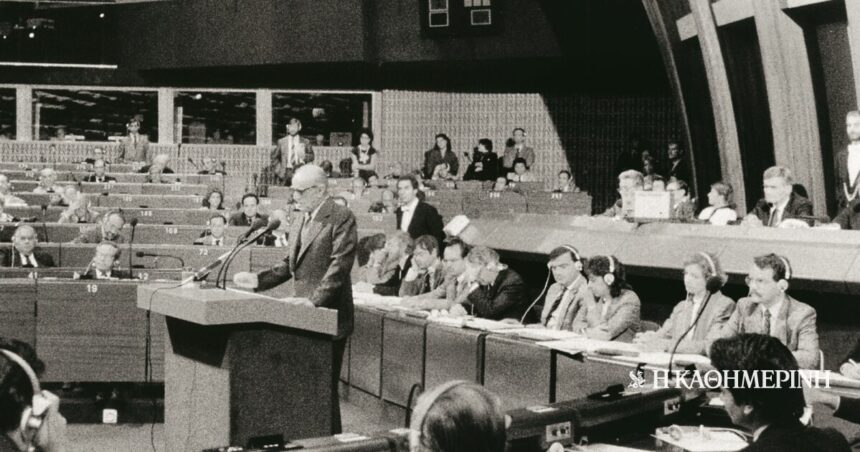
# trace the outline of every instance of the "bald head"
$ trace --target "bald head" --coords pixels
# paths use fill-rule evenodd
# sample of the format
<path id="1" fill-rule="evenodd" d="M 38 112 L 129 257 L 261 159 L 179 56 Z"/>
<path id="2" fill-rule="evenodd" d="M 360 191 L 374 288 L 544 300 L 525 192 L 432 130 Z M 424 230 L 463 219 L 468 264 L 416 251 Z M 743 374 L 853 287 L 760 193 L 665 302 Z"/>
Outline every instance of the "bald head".
<path id="1" fill-rule="evenodd" d="M 328 179 L 324 170 L 319 166 L 311 164 L 306 164 L 298 168 L 293 175 L 292 186 L 295 190 L 304 190 L 311 187 L 327 187 L 327 183 Z"/>

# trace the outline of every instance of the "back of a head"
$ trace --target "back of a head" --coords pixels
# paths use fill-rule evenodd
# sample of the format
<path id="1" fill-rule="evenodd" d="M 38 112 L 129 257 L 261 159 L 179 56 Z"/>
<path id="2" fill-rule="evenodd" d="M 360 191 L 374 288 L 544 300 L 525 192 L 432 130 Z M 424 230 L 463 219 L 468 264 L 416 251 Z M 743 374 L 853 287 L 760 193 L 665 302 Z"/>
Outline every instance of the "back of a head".
<path id="1" fill-rule="evenodd" d="M 709 356 L 714 367 L 719 371 L 741 371 L 741 374 L 753 375 L 755 371 L 794 371 L 795 376 L 799 368 L 796 360 L 789 349 L 776 338 L 768 335 L 754 334 L 741 334 L 717 340 L 711 345 Z M 805 403 L 802 387 L 796 385 L 797 381 L 789 381 L 775 387 L 760 388 L 732 387 L 728 389 L 738 405 L 753 405 L 755 414 L 763 423 L 796 422 L 804 411 Z"/>
<path id="2" fill-rule="evenodd" d="M 505 418 L 499 398 L 482 386 L 472 382 L 454 381 L 442 385 L 427 392 L 419 398 L 411 420 L 412 437 L 411 439 L 411 451 L 458 452 L 504 452 L 506 443 Z"/>
<path id="3" fill-rule="evenodd" d="M 32 403 L 33 393 L 33 387 L 27 374 L 18 364 L 10 360 L 4 355 L 0 353 L 0 434 L 12 431 L 19 427 L 23 410 Z M 0 348 L 11 351 L 25 360 L 38 376 L 44 371 L 44 365 L 36 356 L 34 349 L 28 344 L 22 341 L 0 338 Z"/>
<path id="4" fill-rule="evenodd" d="M 312 164 L 307 164 L 299 167 L 293 175 L 292 184 L 295 189 L 300 190 L 315 186 L 327 186 L 328 182 L 328 178 L 324 170 L 319 166 Z"/>

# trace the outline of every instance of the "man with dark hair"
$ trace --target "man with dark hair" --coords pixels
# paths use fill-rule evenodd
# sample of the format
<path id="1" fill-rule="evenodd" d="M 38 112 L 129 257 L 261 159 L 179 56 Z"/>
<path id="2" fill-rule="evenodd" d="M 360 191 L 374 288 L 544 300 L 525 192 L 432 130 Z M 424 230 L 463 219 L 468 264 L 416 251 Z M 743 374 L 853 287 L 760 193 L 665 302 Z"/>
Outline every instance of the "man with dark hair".
<path id="1" fill-rule="evenodd" d="M 413 176 L 405 176 L 398 179 L 397 186 L 398 198 L 400 205 L 396 212 L 397 229 L 406 232 L 414 239 L 424 235 L 430 235 L 436 238 L 439 243 L 444 240 L 443 224 L 442 219 L 435 207 L 418 199 L 419 181 Z"/>
<path id="2" fill-rule="evenodd" d="M 39 387 L 38 378 L 44 370 L 44 364 L 37 357 L 32 347 L 24 342 L 0 338 L 0 452 L 22 452 L 32 450 L 38 450 L 42 452 L 64 452 L 67 446 L 66 431 L 66 420 L 59 412 L 59 397 Z"/>
<path id="3" fill-rule="evenodd" d="M 790 264 L 786 258 L 772 254 L 755 257 L 747 278 L 749 289 L 749 296 L 739 300 L 731 317 L 722 327 L 721 337 L 729 337 L 744 333 L 757 333 L 776 337 L 791 350 L 801 368 L 808 369 L 817 369 L 819 358 L 819 340 L 816 323 L 816 311 L 808 305 L 798 301 L 786 294 L 791 276 Z"/>
<path id="4" fill-rule="evenodd" d="M 412 264 L 411 254 L 414 246 L 414 242 L 407 232 L 395 231 L 387 236 L 383 248 L 371 253 L 365 274 L 366 282 L 374 285 L 374 294 L 394 296 L 398 294 L 401 284 Z"/>
<path id="5" fill-rule="evenodd" d="M 550 253 L 548 267 L 555 281 L 547 291 L 540 320 L 540 324 L 550 329 L 563 330 L 572 330 L 573 321 L 582 310 L 584 316 L 585 307 L 595 303 L 593 296 L 588 288 L 588 282 L 583 273 L 583 261 L 578 252 L 571 246 L 567 245 L 553 249 Z"/>
<path id="6" fill-rule="evenodd" d="M 516 159 L 523 159 L 525 163 L 526 169 L 531 169 L 535 161 L 535 153 L 533 148 L 525 145 L 526 131 L 521 127 L 517 127 L 513 129 L 511 138 L 508 142 L 503 155 L 502 163 L 503 169 L 506 173 L 514 171 L 514 164 Z"/>
<path id="7" fill-rule="evenodd" d="M 259 197 L 253 193 L 247 193 L 241 198 L 242 207 L 242 211 L 234 213 L 230 218 L 228 222 L 229 226 L 250 226 L 258 219 L 266 219 L 268 218 L 258 212 L 259 204 Z"/>
<path id="8" fill-rule="evenodd" d="M 444 281 L 433 290 L 423 294 L 404 299 L 402 304 L 413 308 L 430 310 L 435 309 L 448 309 L 459 298 L 465 294 L 468 287 L 465 272 L 465 259 L 469 252 L 471 247 L 457 237 L 449 237 L 444 241 L 443 258 L 441 263 L 444 273 Z"/>
<path id="9" fill-rule="evenodd" d="M 666 167 L 663 172 L 671 183 L 671 180 L 683 181 L 688 184 L 692 184 L 692 177 L 691 177 L 689 164 L 685 158 L 684 160 L 684 152 L 680 145 L 677 141 L 670 141 L 667 146 L 667 158 L 668 156 Z"/>
<path id="10" fill-rule="evenodd" d="M 770 371 L 795 371 L 789 381 L 773 378 L 776 387 L 743 387 L 744 378 L 736 378 L 740 384 L 721 388 L 721 397 L 732 422 L 750 431 L 753 435 L 753 442 L 743 451 L 752 452 L 772 451 L 777 452 L 828 452 L 849 451 L 849 445 L 843 436 L 834 429 L 821 429 L 804 426 L 799 420 L 806 404 L 803 391 L 799 384 L 798 365 L 791 352 L 775 337 L 757 334 L 741 334 L 736 336 L 715 341 L 710 348 L 711 363 L 719 372 L 739 371 L 744 375 L 751 375 L 755 372 Z"/>
<path id="11" fill-rule="evenodd" d="M 315 157 L 313 147 L 308 139 L 301 137 L 299 133 L 302 127 L 301 121 L 297 118 L 293 117 L 288 120 L 286 127 L 287 135 L 283 138 L 279 139 L 276 147 L 272 152 L 270 156 L 270 167 L 273 168 L 277 175 L 287 186 L 291 185 L 292 176 L 295 170 L 306 163 L 312 163 Z"/>
<path id="12" fill-rule="evenodd" d="M 439 244 L 435 237 L 428 235 L 424 235 L 415 240 L 412 256 L 412 265 L 404 277 L 399 290 L 399 296 L 403 297 L 419 295 L 430 292 L 443 285 L 444 281 L 444 276 L 442 266 L 439 260 Z"/>
<path id="13" fill-rule="evenodd" d="M 122 213 L 118 210 L 114 210 L 106 213 L 102 218 L 102 221 L 85 230 L 76 238 L 70 243 L 75 243 L 94 244 L 106 242 L 123 243 L 125 239 L 120 233 L 125 224 L 125 219 Z"/>
<path id="14" fill-rule="evenodd" d="M 148 136 L 140 133 L 141 123 L 140 118 L 134 117 L 127 124 L 127 134 L 123 139 L 120 147 L 119 160 L 134 161 L 142 162 L 146 160 L 149 143 Z"/>
<path id="15" fill-rule="evenodd" d="M 568 193 L 579 192 L 580 188 L 576 185 L 572 175 L 570 171 L 566 170 L 560 170 L 557 176 L 557 184 L 553 191 L 557 193 Z"/>
<path id="16" fill-rule="evenodd" d="M 222 214 L 216 213 L 209 218 L 207 223 L 208 227 L 206 231 L 201 234 L 201 236 L 194 240 L 193 245 L 217 246 L 231 246 L 234 244 L 225 235 L 227 220 Z"/>
<path id="17" fill-rule="evenodd" d="M 789 219 L 809 222 L 806 217 L 813 216 L 813 205 L 808 199 L 794 193 L 794 181 L 791 170 L 781 166 L 774 166 L 767 169 L 763 175 L 763 187 L 764 197 L 758 201 L 755 206 L 743 220 L 742 224 L 749 226 L 764 226 L 777 227 L 782 222 Z"/>

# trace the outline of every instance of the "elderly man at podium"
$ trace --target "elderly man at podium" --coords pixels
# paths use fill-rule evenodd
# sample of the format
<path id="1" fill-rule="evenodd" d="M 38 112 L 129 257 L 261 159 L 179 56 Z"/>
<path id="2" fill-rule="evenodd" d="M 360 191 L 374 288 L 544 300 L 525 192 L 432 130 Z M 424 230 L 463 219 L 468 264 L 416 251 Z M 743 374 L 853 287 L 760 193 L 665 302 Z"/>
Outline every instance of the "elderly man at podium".
<path id="1" fill-rule="evenodd" d="M 353 300 L 350 274 L 355 257 L 357 238 L 356 219 L 350 210 L 334 203 L 328 195 L 328 179 L 321 167 L 308 163 L 297 169 L 292 180 L 293 196 L 297 206 L 303 215 L 294 222 L 290 251 L 282 264 L 258 274 L 247 272 L 237 273 L 233 278 L 237 286 L 258 291 L 268 290 L 293 278 L 295 296 L 308 299 L 314 306 L 338 310 L 338 333 L 335 339 L 335 355 L 330 383 L 337 388 L 346 340 L 353 330 Z M 332 407 L 332 417 L 335 432 L 340 432 L 340 411 L 336 402 Z"/>

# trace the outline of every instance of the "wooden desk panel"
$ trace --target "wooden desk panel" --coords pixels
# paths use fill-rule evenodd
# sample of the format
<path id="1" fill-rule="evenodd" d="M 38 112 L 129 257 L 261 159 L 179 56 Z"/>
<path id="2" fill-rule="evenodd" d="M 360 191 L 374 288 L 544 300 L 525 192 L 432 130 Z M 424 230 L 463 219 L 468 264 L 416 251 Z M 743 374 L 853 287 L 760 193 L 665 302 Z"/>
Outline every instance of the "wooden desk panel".
<path id="1" fill-rule="evenodd" d="M 425 371 L 424 375 L 425 389 L 429 389 L 451 380 L 463 380 L 483 383 L 484 343 L 486 333 L 477 330 L 455 328 L 430 322 L 426 328 L 425 353 Z"/>
<path id="2" fill-rule="evenodd" d="M 36 343 L 36 301 L 37 295 L 34 281 L 27 279 L 8 279 L 0 281 L 0 292 L 2 296 L 0 302 L 0 337 L 21 340 L 35 347 Z"/>
<path id="3" fill-rule="evenodd" d="M 389 314 L 383 318 L 382 373 L 382 383 L 381 394 L 383 399 L 403 407 L 407 406 L 411 388 L 416 384 L 424 386 L 424 356 L 426 320 L 404 317 L 397 314 Z"/>
<path id="4" fill-rule="evenodd" d="M 381 393 L 381 367 L 383 348 L 383 312 L 356 306 L 355 311 L 355 328 L 350 340 L 350 384 L 355 387 L 379 397 Z"/>
<path id="5" fill-rule="evenodd" d="M 7 170 L 22 170 L 31 169 L 37 172 L 40 169 L 48 167 L 53 168 L 57 171 L 74 171 L 79 170 L 86 166 L 85 164 L 75 163 L 50 163 L 28 162 L 5 162 L 0 164 L 0 172 Z M 110 171 L 121 173 L 129 173 L 136 172 L 140 167 L 139 165 L 129 164 L 124 164 L 112 163 L 110 166 Z"/>
<path id="6" fill-rule="evenodd" d="M 184 261 L 186 268 L 197 269 L 202 268 L 230 249 L 229 247 L 218 247 L 162 245 L 144 245 L 133 245 L 132 253 L 140 251 L 181 257 Z M 96 245 L 63 244 L 62 248 L 61 261 L 63 267 L 86 267 L 94 255 Z M 131 265 L 144 265 L 143 271 L 154 269 L 180 269 L 180 263 L 175 259 L 163 257 L 157 259 L 153 257 L 141 257 L 133 256 Z M 250 250 L 246 249 L 237 255 L 231 265 L 228 273 L 229 277 L 240 271 L 248 271 L 250 267 Z M 119 261 L 120 267 L 124 269 L 128 267 L 128 250 L 127 246 L 120 247 L 122 254 Z M 210 280 L 213 280 L 218 271 L 218 267 L 210 273 Z"/>
<path id="7" fill-rule="evenodd" d="M 502 335 L 490 334 L 485 338 L 484 371 L 484 386 L 502 399 L 503 409 L 505 410 L 549 403 L 551 371 L 550 350 L 522 340 L 513 339 Z"/>
<path id="8" fill-rule="evenodd" d="M 188 209 L 199 208 L 203 197 L 194 195 L 166 195 L 162 196 L 150 195 L 110 195 L 108 196 L 99 196 L 90 198 L 94 205 L 101 207 L 126 208 L 171 208 Z"/>

